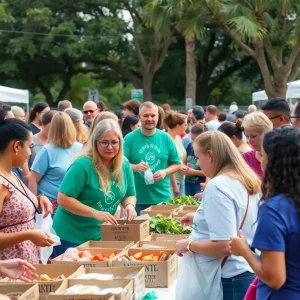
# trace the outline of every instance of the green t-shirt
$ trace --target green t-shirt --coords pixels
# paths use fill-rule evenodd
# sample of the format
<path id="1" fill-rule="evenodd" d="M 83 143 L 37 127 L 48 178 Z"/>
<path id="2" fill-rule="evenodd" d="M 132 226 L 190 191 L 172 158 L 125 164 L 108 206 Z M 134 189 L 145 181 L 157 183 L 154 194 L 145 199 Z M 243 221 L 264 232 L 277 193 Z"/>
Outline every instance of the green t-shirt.
<path id="1" fill-rule="evenodd" d="M 109 212 L 110 214 L 114 215 L 121 201 L 127 197 L 136 195 L 133 173 L 130 165 L 126 157 L 124 157 L 122 168 L 122 176 L 123 182 L 121 190 L 118 186 L 117 180 L 112 180 L 110 191 L 105 195 L 99 184 L 99 177 L 92 164 L 92 160 L 86 156 L 82 156 L 75 160 L 66 173 L 59 191 L 67 195 L 76 199 L 82 203 L 97 210 Z M 101 240 L 100 222 L 90 217 L 84 217 L 76 215 L 59 206 L 55 214 L 53 222 L 53 228 L 61 239 L 67 241 L 78 244 L 91 240 Z"/>
<path id="2" fill-rule="evenodd" d="M 175 144 L 169 135 L 162 131 L 157 129 L 155 134 L 152 136 L 144 136 L 139 128 L 126 136 L 124 140 L 124 153 L 131 164 L 138 164 L 145 161 L 150 167 L 153 174 L 159 170 L 163 170 L 174 164 L 181 164 Z M 165 202 L 172 198 L 170 180 L 169 176 L 166 176 L 163 180 L 154 182 L 154 184 L 146 185 L 144 177 L 144 172 L 134 172 L 135 183 L 137 195 L 137 204 L 145 204 L 152 205 L 161 202 Z"/>

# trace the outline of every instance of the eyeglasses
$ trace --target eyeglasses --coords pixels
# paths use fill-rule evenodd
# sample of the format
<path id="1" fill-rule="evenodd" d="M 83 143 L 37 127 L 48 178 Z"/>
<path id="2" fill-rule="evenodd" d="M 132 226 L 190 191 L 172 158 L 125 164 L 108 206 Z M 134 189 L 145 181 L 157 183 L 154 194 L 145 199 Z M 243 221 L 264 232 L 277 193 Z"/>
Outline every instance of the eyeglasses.
<path id="1" fill-rule="evenodd" d="M 300 116 L 291 116 L 288 118 L 292 119 L 293 118 L 298 118 L 296 119 L 300 118 Z"/>
<path id="2" fill-rule="evenodd" d="M 85 114 L 91 113 L 91 114 L 97 110 L 97 109 L 93 110 L 87 110 L 82 112 Z"/>
<path id="3" fill-rule="evenodd" d="M 115 140 L 110 142 L 108 141 L 97 141 L 100 145 L 101 147 L 106 149 L 110 145 L 114 148 L 119 147 L 120 143 L 120 141 L 119 140 Z"/>
<path id="4" fill-rule="evenodd" d="M 281 115 L 276 115 L 278 116 L 270 117 L 268 118 L 271 120 L 281 117 Z"/>

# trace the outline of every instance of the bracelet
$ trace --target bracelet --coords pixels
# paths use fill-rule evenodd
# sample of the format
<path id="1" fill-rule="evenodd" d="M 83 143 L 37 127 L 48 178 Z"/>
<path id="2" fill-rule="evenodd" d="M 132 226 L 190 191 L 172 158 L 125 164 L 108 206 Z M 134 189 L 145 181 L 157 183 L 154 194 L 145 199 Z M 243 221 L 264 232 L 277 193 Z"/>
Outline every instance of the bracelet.
<path id="1" fill-rule="evenodd" d="M 94 219 L 96 215 L 97 212 L 94 208 L 92 215 L 93 220 Z"/>
<path id="2" fill-rule="evenodd" d="M 190 248 L 191 243 L 195 241 L 191 240 L 190 240 L 187 246 L 187 250 L 191 253 L 194 253 Z"/>
<path id="3" fill-rule="evenodd" d="M 165 169 L 166 173 L 166 177 L 167 176 L 170 174 L 168 169 Z"/>
<path id="4" fill-rule="evenodd" d="M 135 205 L 132 203 L 128 203 L 124 206 L 124 210 L 128 205 L 132 205 L 135 210 Z"/>

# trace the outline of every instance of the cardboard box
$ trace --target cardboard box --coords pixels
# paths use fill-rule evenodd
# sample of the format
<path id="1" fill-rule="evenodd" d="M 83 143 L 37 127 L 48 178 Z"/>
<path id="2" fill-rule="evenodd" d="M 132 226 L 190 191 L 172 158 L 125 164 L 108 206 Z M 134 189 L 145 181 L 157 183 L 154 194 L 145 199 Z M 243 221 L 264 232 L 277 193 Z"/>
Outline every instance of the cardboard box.
<path id="1" fill-rule="evenodd" d="M 71 275 L 68 279 L 76 279 L 76 276 L 80 274 L 98 273 L 101 274 L 113 274 L 115 277 L 133 280 L 134 284 L 134 299 L 136 300 L 140 300 L 144 297 L 145 293 L 145 268 L 141 266 L 137 266 L 139 267 L 114 267 L 92 268 L 84 268 L 80 269 L 75 273 Z M 138 274 L 132 279 L 126 277 L 129 275 L 134 273 Z"/>
<path id="2" fill-rule="evenodd" d="M 183 239 L 189 238 L 189 234 L 163 234 L 153 233 L 147 237 L 144 241 L 163 241 L 167 242 L 172 241 L 177 241 Z"/>
<path id="3" fill-rule="evenodd" d="M 73 265 L 58 264 L 56 265 L 35 265 L 36 271 L 36 272 L 39 276 L 42 274 L 47 274 L 50 278 L 54 278 L 63 275 L 67 278 L 81 269 L 82 271 L 84 268 L 83 266 Z M 64 280 L 58 280 L 54 281 L 33 281 L 38 284 L 39 288 L 40 300 L 46 300 L 48 295 L 50 292 L 54 292 L 59 288 L 63 281 Z"/>
<path id="4" fill-rule="evenodd" d="M 7 295 L 10 299 L 15 300 L 39 300 L 39 289 L 38 284 L 28 283 L 14 283 L 12 282 L 8 284 L 1 284 L 0 287 L 0 294 Z M 13 293 L 17 293 L 19 292 L 23 294 L 19 296 L 13 296 Z"/>
<path id="5" fill-rule="evenodd" d="M 51 261 L 51 264 L 61 264 L 72 265 L 76 265 L 77 267 L 82 265 L 85 267 L 105 267 L 110 266 L 111 261 L 116 259 L 124 253 L 122 252 L 127 250 L 120 249 L 116 249 L 98 248 L 81 248 L 81 250 L 88 250 L 93 256 L 96 255 L 101 254 L 106 257 L 110 256 L 113 252 L 116 256 L 107 261 L 101 261 L 103 262 L 97 261 L 79 261 L 73 262 L 75 261 L 62 261 L 62 259 L 64 254 L 61 255 L 57 257 Z"/>
<path id="6" fill-rule="evenodd" d="M 101 225 L 102 235 L 102 240 L 107 241 L 134 241 L 135 243 L 149 236 L 150 232 L 150 224 L 149 220 L 134 220 L 130 221 L 124 220 L 118 220 L 119 225 L 113 225 L 105 223 Z"/>
<path id="7" fill-rule="evenodd" d="M 110 300 L 114 299 L 119 300 L 133 300 L 133 284 L 132 280 L 125 279 L 107 280 L 86 280 L 68 279 L 63 281 L 62 285 L 58 288 L 56 292 L 48 295 L 48 300 L 85 300 L 83 299 L 90 300 Z M 122 293 L 118 295 L 107 294 L 109 295 L 62 295 L 69 287 L 76 285 L 76 284 L 89 285 L 97 286 L 102 289 L 107 288 L 114 288 L 121 287 L 127 290 Z M 115 296 L 112 298 L 110 297 Z"/>
<path id="8" fill-rule="evenodd" d="M 77 247 L 75 247 L 79 250 L 82 250 L 79 248 L 101 248 L 120 249 L 127 249 L 133 246 L 134 242 L 124 241 L 89 241 L 87 242 L 82 244 Z"/>
<path id="9" fill-rule="evenodd" d="M 118 261 L 116 260 L 112 262 L 112 266 L 115 267 L 123 266 L 127 267 L 132 266 L 145 266 L 145 282 L 147 288 L 164 288 L 168 287 L 176 280 L 178 271 L 178 258 L 176 254 L 174 254 L 174 250 L 164 250 L 167 254 L 172 256 L 166 261 L 153 262 L 131 261 Z M 156 254 L 159 256 L 161 250 L 157 250 L 153 249 L 149 250 L 146 249 L 141 252 L 145 255 Z M 140 249 L 128 249 L 126 255 L 130 256 L 142 251 Z"/>
<path id="10" fill-rule="evenodd" d="M 151 206 L 146 209 L 141 211 L 141 215 L 148 214 L 150 217 L 155 216 L 159 214 L 169 218 L 172 218 L 173 214 L 177 212 L 181 209 L 181 206 L 171 205 L 167 206 L 159 205 L 160 206 L 155 205 L 153 206 Z"/>
<path id="11" fill-rule="evenodd" d="M 140 251 L 144 249 L 161 249 L 159 250 L 169 249 L 174 250 L 176 245 L 177 240 L 171 241 L 154 241 L 148 240 L 150 241 L 141 241 L 133 245 L 130 249 L 140 249 Z"/>
<path id="12" fill-rule="evenodd" d="M 182 206 L 181 208 L 173 213 L 173 218 L 180 218 L 184 216 L 189 213 L 195 213 L 197 210 L 199 206 Z"/>

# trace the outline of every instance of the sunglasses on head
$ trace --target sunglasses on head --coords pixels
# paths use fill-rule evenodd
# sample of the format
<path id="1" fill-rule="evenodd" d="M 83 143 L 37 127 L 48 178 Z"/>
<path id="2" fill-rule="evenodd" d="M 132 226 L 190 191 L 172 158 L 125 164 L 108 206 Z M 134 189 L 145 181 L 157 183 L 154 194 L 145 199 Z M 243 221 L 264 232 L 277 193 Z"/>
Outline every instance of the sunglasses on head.
<path id="1" fill-rule="evenodd" d="M 97 110 L 97 109 L 93 110 L 87 110 L 82 112 L 85 114 L 91 113 L 91 114 Z"/>

